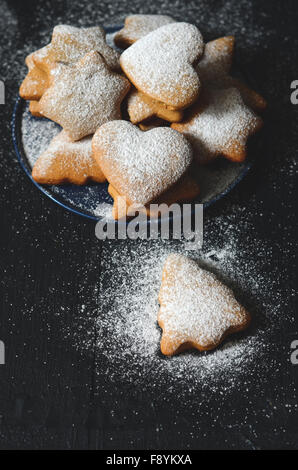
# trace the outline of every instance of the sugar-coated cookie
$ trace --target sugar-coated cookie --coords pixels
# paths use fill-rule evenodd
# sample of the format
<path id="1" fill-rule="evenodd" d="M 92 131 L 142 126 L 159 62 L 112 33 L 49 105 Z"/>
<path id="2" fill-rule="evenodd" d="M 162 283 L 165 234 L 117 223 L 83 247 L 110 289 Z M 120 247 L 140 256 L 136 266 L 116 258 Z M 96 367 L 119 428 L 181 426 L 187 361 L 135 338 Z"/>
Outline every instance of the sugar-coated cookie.
<path id="1" fill-rule="evenodd" d="M 19 93 L 22 98 L 26 100 L 39 100 L 46 89 L 48 85 L 48 81 L 47 74 L 43 70 L 36 66 L 33 60 L 34 52 L 26 57 L 25 62 L 27 66 L 28 72 L 19 89 Z"/>
<path id="2" fill-rule="evenodd" d="M 187 137 L 192 144 L 194 151 L 194 159 L 201 164 L 207 163 L 220 155 L 228 159 L 236 162 L 240 162 L 244 160 L 246 156 L 246 145 L 248 137 L 258 131 L 262 126 L 262 119 L 257 116 L 244 104 L 239 91 L 235 88 L 227 88 L 215 89 L 205 89 L 198 101 L 189 112 L 184 121 L 172 124 L 171 127 L 177 130 Z"/>
<path id="3" fill-rule="evenodd" d="M 49 146 L 38 159 L 35 164 L 32 171 L 32 176 L 34 180 L 41 184 L 53 184 L 70 183 L 78 185 L 82 185 L 90 180 L 98 182 L 104 182 L 105 178 L 100 168 L 93 158 L 92 155 L 91 137 L 87 137 L 77 142 L 72 142 L 65 131 L 61 131 L 51 142 Z"/>
<path id="4" fill-rule="evenodd" d="M 120 60 L 120 65 L 125 73 L 137 89 L 153 99 L 161 102 L 171 109 L 182 109 L 187 107 L 197 99 L 200 89 L 200 79 L 194 67 L 203 53 L 204 45 L 201 33 L 195 26 L 187 23 L 173 23 L 161 27 L 140 39 L 122 53 Z"/>
<path id="5" fill-rule="evenodd" d="M 188 141 L 179 133 L 168 127 L 157 128 L 144 132 L 129 122 L 121 120 L 109 122 L 100 127 L 96 132 L 92 140 L 93 155 L 108 181 L 118 193 L 126 199 L 129 205 L 136 204 L 146 205 L 170 188 L 184 175 L 192 160 L 192 148 Z"/>
<path id="6" fill-rule="evenodd" d="M 60 124 L 72 140 L 78 140 L 86 136 L 94 133 L 96 129 L 106 122 L 115 119 L 121 119 L 120 104 L 129 90 L 130 85 L 127 79 L 120 75 L 110 71 L 103 57 L 98 52 L 89 52 L 73 66 L 61 65 L 58 77 L 54 77 L 52 84 L 44 94 L 39 102 L 39 112 L 44 116 Z"/>
<path id="7" fill-rule="evenodd" d="M 194 261 L 180 254 L 171 254 L 166 260 L 163 270 L 161 287 L 159 294 L 160 309 L 158 315 L 158 324 L 162 328 L 161 349 L 162 354 L 169 356 L 191 348 L 195 348 L 202 351 L 216 348 L 227 335 L 243 330 L 248 327 L 251 319 L 250 314 L 237 302 L 231 289 L 222 284 L 215 275 L 203 269 Z"/>
<path id="8" fill-rule="evenodd" d="M 232 65 L 234 52 L 235 40 L 234 36 L 226 36 L 206 43 L 203 56 L 197 66 L 197 70 L 202 81 L 202 83 L 208 87 L 213 86 L 217 88 L 222 87 L 235 87 L 240 91 L 242 98 L 246 105 L 257 111 L 263 111 L 266 107 L 266 102 L 263 97 L 248 87 L 241 81 L 231 76 L 230 71 Z"/>
<path id="9" fill-rule="evenodd" d="M 80 28 L 67 25 L 58 25 L 54 27 L 51 42 L 46 46 L 40 50 L 34 53 L 33 58 L 35 64 L 47 72 L 49 72 L 55 67 L 57 63 L 61 62 L 65 64 L 74 64 L 89 52 L 94 51 L 99 52 L 104 58 L 109 68 L 114 71 L 119 71 L 119 54 L 107 44 L 104 30 L 100 26 L 85 28 Z"/>
<path id="10" fill-rule="evenodd" d="M 169 16 L 163 15 L 148 15 L 137 14 L 133 15 L 130 15 L 125 18 L 124 28 L 117 32 L 114 38 L 115 44 L 120 48 L 125 49 L 144 36 L 164 25 L 175 22 L 175 20 Z"/>
<path id="11" fill-rule="evenodd" d="M 173 110 L 169 109 L 162 103 L 152 99 L 148 97 L 138 90 L 134 89 L 128 96 L 127 105 L 127 109 L 130 119 L 133 124 L 139 123 L 146 120 L 154 117 L 159 118 L 165 120 L 169 122 L 180 122 L 183 118 L 183 111 L 179 110 Z"/>
<path id="12" fill-rule="evenodd" d="M 55 72 L 59 63 L 68 64 L 74 64 L 87 53 L 92 51 L 96 51 L 102 54 L 108 65 L 114 71 L 120 71 L 119 57 L 119 53 L 106 44 L 105 33 L 102 27 L 81 28 L 65 25 L 59 25 L 54 28 L 51 43 L 29 55 L 26 59 L 26 64 L 28 68 L 28 73 L 23 82 L 20 88 L 20 95 L 23 99 L 30 100 L 39 100 L 50 84 L 51 82 L 51 74 Z"/>
<path id="13" fill-rule="evenodd" d="M 188 174 L 186 174 L 175 184 L 148 205 L 141 208 L 139 212 L 144 213 L 149 217 L 154 218 L 164 214 L 173 203 L 179 202 L 179 203 L 192 201 L 201 192 L 198 183 Z M 136 216 L 134 207 L 129 205 L 111 184 L 108 187 L 108 191 L 114 200 L 112 212 L 113 218 L 117 220 L 125 217 Z M 158 209 L 154 208 L 151 204 L 157 204 L 159 205 Z"/>

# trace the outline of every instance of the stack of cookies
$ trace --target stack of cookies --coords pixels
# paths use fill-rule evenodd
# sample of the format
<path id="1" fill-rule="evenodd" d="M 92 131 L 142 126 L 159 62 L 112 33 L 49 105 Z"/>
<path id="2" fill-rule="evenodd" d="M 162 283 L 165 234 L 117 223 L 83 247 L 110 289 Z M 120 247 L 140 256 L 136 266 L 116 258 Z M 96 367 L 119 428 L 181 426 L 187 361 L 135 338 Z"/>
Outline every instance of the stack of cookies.
<path id="1" fill-rule="evenodd" d="M 121 55 L 106 43 L 104 30 L 100 27 L 82 28 L 60 25 L 55 27 L 50 44 L 26 57 L 28 73 L 20 88 L 21 97 L 30 101 L 30 111 L 35 116 L 51 119 L 62 127 L 61 133 L 53 139 L 48 149 L 39 157 L 32 171 L 33 178 L 41 184 L 87 184 L 90 180 L 109 183 L 109 192 L 114 200 L 114 218 L 134 214 L 138 206 L 152 216 L 151 204 L 171 203 L 192 200 L 199 194 L 199 188 L 192 169 L 208 163 L 219 156 L 241 163 L 245 158 L 247 138 L 262 127 L 262 120 L 254 113 L 263 111 L 266 105 L 264 98 L 230 75 L 235 39 L 231 36 L 220 38 L 205 44 L 197 27 L 187 23 L 179 23 L 168 16 L 152 15 L 133 15 L 126 18 L 124 27 L 114 38 L 116 45 L 125 50 Z"/>

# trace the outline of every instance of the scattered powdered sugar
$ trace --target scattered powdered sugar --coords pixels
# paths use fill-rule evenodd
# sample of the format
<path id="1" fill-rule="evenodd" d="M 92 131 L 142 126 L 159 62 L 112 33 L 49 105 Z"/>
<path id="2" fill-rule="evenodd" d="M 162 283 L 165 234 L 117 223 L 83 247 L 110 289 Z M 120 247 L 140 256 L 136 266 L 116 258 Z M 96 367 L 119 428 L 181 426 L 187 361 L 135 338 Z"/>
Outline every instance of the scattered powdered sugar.
<path id="1" fill-rule="evenodd" d="M 276 348 L 275 339 L 283 325 L 289 321 L 287 300 L 291 301 L 292 292 L 290 287 L 286 290 L 281 285 L 284 274 L 283 266 L 275 262 L 270 241 L 260 238 L 252 212 L 241 207 L 234 206 L 222 215 L 205 221 L 205 238 L 202 250 L 186 252 L 183 241 L 160 240 L 142 241 L 106 241 L 101 245 L 100 264 L 101 279 L 96 284 L 98 313 L 94 321 L 94 327 L 84 325 L 90 315 L 85 309 L 82 313 L 78 331 L 74 328 L 73 344 L 80 350 L 88 349 L 90 329 L 96 329 L 96 351 L 99 373 L 104 369 L 111 383 L 126 385 L 148 393 L 152 391 L 155 397 L 176 395 L 186 403 L 200 403 L 207 398 L 200 395 L 200 391 L 226 395 L 233 389 L 245 394 L 251 383 L 262 383 L 264 375 L 268 376 L 273 367 L 275 373 L 278 366 L 272 359 L 272 350 Z M 234 291 L 236 299 L 251 313 L 252 322 L 248 330 L 230 337 L 216 349 L 208 352 L 189 351 L 170 358 L 162 356 L 160 352 L 161 331 L 157 325 L 158 301 L 163 265 L 168 256 L 173 253 L 180 253 L 193 259 L 204 269 L 216 274 L 217 278 Z M 283 255 L 288 257 L 292 247 L 283 245 Z M 269 268 L 264 270 L 264 262 Z"/>
<path id="2" fill-rule="evenodd" d="M 153 31 L 167 24 L 173 23 L 176 21 L 169 16 L 165 15 L 146 15 L 137 14 L 133 15 L 130 15 L 125 18 L 125 27 L 121 30 L 115 35 L 115 42 L 120 45 L 125 44 L 132 44 L 141 38 Z"/>
<path id="3" fill-rule="evenodd" d="M 162 27 L 145 36 L 123 52 L 120 58 L 120 65 L 126 74 L 138 89 L 154 99 L 174 108 L 182 108 L 187 106 L 195 100 L 199 93 L 200 83 L 198 76 L 192 65 L 199 59 L 203 52 L 204 46 L 201 34 L 195 26 L 187 23 L 173 23 Z"/>
<path id="4" fill-rule="evenodd" d="M 218 386 L 226 389 L 245 386 L 245 381 L 250 379 L 250 375 L 261 380 L 262 370 L 271 366 L 267 355 L 268 346 L 272 343 L 271 337 L 285 318 L 281 313 L 279 282 L 282 273 L 275 271 L 269 274 L 264 273 L 262 260 L 264 256 L 270 259 L 270 248 L 265 241 L 257 241 L 254 237 L 253 225 L 246 219 L 246 213 L 237 211 L 237 224 L 234 215 L 217 217 L 213 232 L 208 231 L 208 221 L 206 229 L 209 237 L 201 251 L 186 253 L 183 242 L 176 243 L 161 240 L 149 241 L 139 241 L 126 243 L 107 241 L 102 245 L 101 266 L 102 277 L 98 286 L 98 316 L 96 322 L 98 355 L 105 359 L 110 380 L 125 382 L 146 389 L 157 389 L 161 393 L 184 393 L 196 389 L 199 385 L 203 388 L 218 390 Z M 160 346 L 161 332 L 157 325 L 158 303 L 158 295 L 161 284 L 161 276 L 164 262 L 172 252 L 189 256 L 197 261 L 201 267 L 215 273 L 222 282 L 232 288 L 237 298 L 252 315 L 252 325 L 246 332 L 232 336 L 215 350 L 208 352 L 186 352 L 168 359 L 160 354 Z M 239 235 L 244 229 L 251 233 L 251 238 L 247 238 L 247 246 L 243 246 L 239 241 Z M 258 243 L 260 259 L 251 259 L 251 246 Z M 76 346 L 81 349 L 85 347 L 84 331 L 76 340 Z"/>
<path id="5" fill-rule="evenodd" d="M 184 343 L 191 342 L 202 348 L 208 348 L 218 344 L 225 333 L 231 328 L 241 329 L 247 325 L 249 317 L 246 311 L 236 300 L 231 290 L 220 282 L 214 274 L 200 268 L 196 262 L 182 255 L 172 254 L 167 259 L 163 268 L 163 279 L 159 296 L 161 306 L 158 316 L 158 321 L 163 330 L 162 343 L 165 354 L 172 354 Z"/>
<path id="6" fill-rule="evenodd" d="M 120 195 L 124 196 L 132 203 L 146 204 L 161 194 L 181 178 L 189 166 L 192 160 L 192 150 L 190 144 L 178 133 L 169 128 L 156 128 L 144 133 L 131 123 L 121 120 L 106 123 L 96 133 L 93 140 L 93 147 L 95 155 L 99 155 L 99 164 L 111 185 L 117 190 Z"/>
<path id="7" fill-rule="evenodd" d="M 51 141 L 61 130 L 60 126 L 49 120 L 36 118 L 31 115 L 29 111 L 29 105 L 28 102 L 23 116 L 21 125 L 22 135 L 22 142 L 26 157 L 30 166 L 33 167 L 38 158 L 48 147 Z"/>
<path id="8" fill-rule="evenodd" d="M 104 218 L 107 220 L 114 220 L 112 214 L 113 208 L 113 204 L 105 203 L 107 202 L 102 202 L 95 207 L 94 211 L 94 215 L 97 217 Z"/>
<path id="9" fill-rule="evenodd" d="M 172 127 L 183 133 L 191 141 L 194 151 L 194 158 L 201 162 L 207 162 L 222 154 L 228 157 L 242 159 L 245 151 L 246 142 L 249 135 L 253 134 L 261 125 L 262 120 L 253 113 L 244 103 L 239 92 L 236 88 L 218 89 L 209 88 L 206 92 L 206 104 L 201 106 L 198 102 L 198 110 L 195 110 L 190 119 L 180 123 L 172 124 Z"/>

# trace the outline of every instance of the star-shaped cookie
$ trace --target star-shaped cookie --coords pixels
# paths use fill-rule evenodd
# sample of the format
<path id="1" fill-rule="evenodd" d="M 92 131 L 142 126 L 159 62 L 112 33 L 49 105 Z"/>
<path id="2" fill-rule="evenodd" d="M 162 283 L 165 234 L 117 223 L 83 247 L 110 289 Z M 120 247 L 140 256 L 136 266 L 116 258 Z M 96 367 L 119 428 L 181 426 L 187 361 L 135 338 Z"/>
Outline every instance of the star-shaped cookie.
<path id="1" fill-rule="evenodd" d="M 266 102 L 263 97 L 248 87 L 241 81 L 231 76 L 230 71 L 232 65 L 234 53 L 235 39 L 233 36 L 227 36 L 208 42 L 205 46 L 204 54 L 197 66 L 197 70 L 204 86 L 208 87 L 212 86 L 217 88 L 220 87 L 236 87 L 240 92 L 244 102 L 254 110 L 261 111 L 266 108 Z"/>
<path id="2" fill-rule="evenodd" d="M 193 145 L 194 153 L 194 158 L 198 163 L 203 164 L 207 163 L 220 155 L 232 161 L 241 162 L 246 158 L 246 146 L 248 137 L 258 131 L 262 126 L 262 119 L 255 115 L 244 103 L 239 91 L 235 88 L 221 88 L 219 89 L 212 88 L 204 90 L 198 101 L 189 112 L 185 120 L 180 123 L 175 123 L 170 126 L 177 130 L 187 137 Z"/>
<path id="3" fill-rule="evenodd" d="M 156 101 L 148 97 L 143 93 L 139 91 L 134 89 L 128 97 L 127 104 L 127 109 L 131 122 L 134 124 L 147 120 L 153 117 L 159 118 L 169 122 L 178 122 L 182 120 L 183 116 L 183 111 L 177 110 L 171 110 L 166 107 L 163 103 Z"/>
<path id="4" fill-rule="evenodd" d="M 28 72 L 20 87 L 19 93 L 22 98 L 26 100 L 39 100 L 46 89 L 48 85 L 48 79 L 47 75 L 43 70 L 36 66 L 33 59 L 35 53 L 33 53 L 26 57 L 25 62 L 28 68 Z"/>
<path id="5" fill-rule="evenodd" d="M 99 52 L 104 58 L 109 68 L 114 71 L 119 71 L 120 69 L 118 52 L 111 48 L 106 42 L 105 32 L 102 27 L 79 28 L 67 25 L 58 25 L 54 27 L 51 43 L 33 54 L 33 59 L 35 64 L 47 72 L 50 72 L 59 61 L 65 64 L 74 64 L 89 52 L 94 51 Z"/>
<path id="6" fill-rule="evenodd" d="M 117 46 L 123 49 L 128 47 L 141 38 L 146 35 L 164 25 L 175 22 L 175 20 L 169 16 L 163 15 L 145 15 L 138 14 L 134 15 L 130 15 L 125 18 L 124 28 L 117 32 L 114 38 L 114 41 Z"/>
<path id="7" fill-rule="evenodd" d="M 39 112 L 44 116 L 60 124 L 72 140 L 78 140 L 88 135 L 93 134 L 103 123 L 113 120 L 121 119 L 120 104 L 129 90 L 130 84 L 126 78 L 118 74 L 111 72 L 104 59 L 98 52 L 89 52 L 73 66 L 61 65 L 58 76 L 53 78 L 53 83 L 44 94 L 39 102 Z"/>
<path id="8" fill-rule="evenodd" d="M 32 176 L 34 180 L 41 184 L 55 184 L 70 183 L 78 185 L 82 185 L 90 180 L 98 182 L 104 182 L 105 178 L 100 168 L 92 156 L 91 137 L 87 137 L 77 142 L 72 142 L 64 131 L 61 131 L 51 142 L 49 146 L 38 159 L 35 164 L 32 171 Z"/>
<path id="9" fill-rule="evenodd" d="M 231 289 L 222 284 L 215 275 L 203 269 L 194 261 L 180 254 L 171 254 L 166 260 L 163 270 L 161 287 L 159 294 L 160 309 L 158 313 L 158 324 L 162 328 L 161 351 L 164 355 L 170 356 L 191 348 L 195 348 L 202 351 L 216 348 L 227 335 L 243 330 L 248 327 L 251 319 L 250 314 L 237 302 Z"/>
<path id="10" fill-rule="evenodd" d="M 30 100 L 39 100 L 51 83 L 52 79 L 51 75 L 57 73 L 57 68 L 60 63 L 71 65 L 75 63 L 87 53 L 93 51 L 97 51 L 103 56 L 111 70 L 120 72 L 119 53 L 106 44 L 105 33 L 102 27 L 81 28 L 65 25 L 59 25 L 54 28 L 51 43 L 40 49 L 30 54 L 25 61 L 28 68 L 28 73 L 20 87 L 20 95 L 23 99 Z"/>

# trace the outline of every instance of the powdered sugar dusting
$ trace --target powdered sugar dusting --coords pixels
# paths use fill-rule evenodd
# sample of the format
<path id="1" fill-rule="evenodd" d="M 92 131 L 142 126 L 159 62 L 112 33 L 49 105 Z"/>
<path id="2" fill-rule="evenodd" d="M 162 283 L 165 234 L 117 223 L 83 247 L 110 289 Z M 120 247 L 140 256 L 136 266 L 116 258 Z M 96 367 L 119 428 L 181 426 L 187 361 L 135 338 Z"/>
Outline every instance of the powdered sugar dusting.
<path id="1" fill-rule="evenodd" d="M 201 78 L 203 83 L 210 87 L 210 82 L 218 84 L 228 75 L 232 64 L 233 56 L 234 39 L 231 35 L 226 37 L 221 38 L 208 42 L 205 46 L 204 55 L 197 65 L 197 70 Z"/>
<path id="2" fill-rule="evenodd" d="M 39 166 L 40 172 L 46 175 L 47 171 L 52 164 L 57 152 L 66 155 L 69 153 L 73 154 L 75 157 L 75 164 L 72 160 L 64 159 L 64 163 L 65 167 L 70 166 L 78 170 L 76 171 L 81 171 L 83 166 L 88 165 L 88 162 L 92 160 L 92 154 L 91 143 L 92 137 L 88 137 L 81 140 L 77 142 L 72 142 L 63 130 L 59 135 L 54 138 L 50 145 L 47 149 L 42 155 L 42 159 Z"/>
<path id="3" fill-rule="evenodd" d="M 245 151 L 245 147 L 248 136 L 256 131 L 261 125 L 261 119 L 256 116 L 244 103 L 239 92 L 236 88 L 218 89 L 211 89 L 206 92 L 206 102 L 201 105 L 198 102 L 198 110 L 194 111 L 190 118 L 182 123 L 172 124 L 172 127 L 183 133 L 192 143 L 194 150 L 194 157 L 201 163 L 207 162 L 222 154 L 228 158 L 238 154 L 241 156 Z"/>
<path id="4" fill-rule="evenodd" d="M 34 166 L 32 173 L 33 178 L 40 183 L 49 184 L 59 184 L 63 182 L 71 182 L 75 184 L 84 184 L 89 180 L 93 180 L 101 182 L 105 179 L 100 169 L 93 159 L 91 145 L 92 137 L 87 137 L 77 142 L 72 142 L 64 130 L 52 140 L 46 151 L 41 154 Z"/>
<path id="5" fill-rule="evenodd" d="M 91 51 L 96 51 L 102 54 L 109 67 L 113 70 L 119 70 L 119 54 L 106 43 L 105 33 L 102 27 L 80 28 L 67 25 L 58 25 L 54 27 L 51 43 L 45 47 L 35 52 L 33 56 L 36 64 L 43 67 L 45 65 L 47 66 L 55 62 L 62 62 L 68 64 L 73 64 L 83 57 L 87 53 Z"/>
<path id="6" fill-rule="evenodd" d="M 46 150 L 54 136 L 58 134 L 61 130 L 60 126 L 49 120 L 36 118 L 31 115 L 29 111 L 29 105 L 27 104 L 23 112 L 21 125 L 22 129 L 22 140 L 25 158 L 32 168 L 38 157 Z M 210 165 L 202 167 L 198 175 L 198 180 L 201 191 L 199 200 L 207 203 L 223 191 L 238 178 L 245 166 L 244 164 L 235 164 L 223 159 L 223 161 L 216 161 Z M 74 205 L 83 211 L 91 215 L 100 216 L 96 209 L 100 202 L 98 198 L 102 199 L 102 203 L 111 201 L 105 189 L 99 192 L 97 187 L 91 187 L 87 186 L 80 188 L 81 193 L 80 200 L 74 198 L 72 192 L 60 186 L 54 187 L 54 186 L 49 189 L 55 193 L 55 197 L 58 196 L 67 204 Z"/>
<path id="7" fill-rule="evenodd" d="M 279 289 L 279 281 L 282 273 L 277 270 L 268 277 L 263 269 L 264 256 L 269 264 L 271 259 L 270 248 L 266 241 L 255 238 L 254 223 L 248 219 L 245 211 L 235 208 L 235 213 L 221 216 L 212 221 L 213 231 L 210 222 L 206 222 L 207 237 L 202 251 L 189 253 L 188 256 L 195 259 L 201 267 L 215 273 L 225 284 L 232 287 L 239 301 L 243 303 L 244 293 L 246 300 L 244 305 L 252 314 L 252 326 L 244 333 L 233 337 L 215 350 L 207 353 L 189 352 L 166 359 L 160 355 L 160 346 L 161 332 L 156 323 L 159 308 L 158 299 L 163 265 L 169 254 L 174 252 L 186 255 L 183 242 L 164 241 L 160 240 L 147 242 L 139 240 L 126 244 L 106 241 L 103 245 L 102 262 L 101 269 L 103 274 L 98 289 L 97 347 L 99 356 L 104 357 L 107 364 L 107 373 L 111 381 L 120 381 L 134 386 L 158 391 L 164 394 L 182 394 L 185 400 L 188 393 L 200 387 L 215 390 L 218 394 L 218 387 L 224 390 L 241 386 L 253 375 L 255 381 L 259 375 L 261 381 L 263 367 L 270 368 L 272 362 L 266 362 L 267 347 L 271 344 L 270 336 L 280 327 L 280 323 L 285 320 L 285 307 L 280 305 L 281 293 Z M 84 332 L 76 339 L 77 348 L 85 348 Z M 244 232 L 250 234 L 244 246 L 240 241 L 239 235 Z M 251 247 L 258 245 L 259 258 L 255 259 L 251 254 Z"/>
<path id="8" fill-rule="evenodd" d="M 130 86 L 128 81 L 123 77 L 111 72 L 108 68 L 103 58 L 96 52 L 90 52 L 83 57 L 74 67 L 60 65 L 59 77 L 55 77 L 54 82 L 44 94 L 40 101 L 40 113 L 49 118 L 59 123 L 73 140 L 78 140 L 95 132 L 98 127 L 108 121 L 121 118 L 120 105 Z"/>
<path id="9" fill-rule="evenodd" d="M 38 158 L 48 147 L 51 141 L 61 130 L 61 129 L 58 125 L 51 121 L 46 119 L 39 119 L 32 117 L 29 111 L 29 106 L 27 102 L 26 112 L 23 114 L 22 125 L 22 141 L 25 153 L 28 161 L 32 168 Z"/>
<path id="10" fill-rule="evenodd" d="M 163 279 L 159 295 L 159 299 L 161 306 L 158 316 L 158 320 L 163 329 L 162 341 L 167 354 L 172 354 L 184 343 L 191 342 L 202 348 L 208 348 L 218 344 L 223 336 L 229 328 L 245 326 L 248 320 L 248 315 L 235 298 L 232 291 L 220 282 L 214 274 L 200 268 L 196 262 L 184 256 L 173 254 L 168 257 L 163 268 Z"/>
<path id="11" fill-rule="evenodd" d="M 138 89 L 153 98 L 175 108 L 183 108 L 193 102 L 198 95 L 200 86 L 200 82 L 197 74 L 192 65 L 202 55 L 204 46 L 201 34 L 195 26 L 187 23 L 175 23 L 163 26 L 157 30 L 150 33 L 135 43 L 125 51 L 123 53 L 120 58 L 120 65 L 126 74 Z"/>
<path id="12" fill-rule="evenodd" d="M 95 216 L 104 218 L 107 220 L 114 220 L 113 215 L 112 217 L 113 205 L 105 202 L 101 202 L 103 203 L 98 204 L 94 210 L 94 214 Z"/>
<path id="13" fill-rule="evenodd" d="M 192 160 L 192 148 L 185 138 L 181 139 L 181 135 L 169 128 L 156 128 L 144 133 L 132 124 L 126 121 L 112 121 L 102 126 L 96 133 L 93 140 L 94 155 L 108 180 L 121 195 L 127 197 L 129 202 L 145 204 L 154 199 L 177 181 L 185 172 Z"/>
<path id="14" fill-rule="evenodd" d="M 144 36 L 164 25 L 175 22 L 175 20 L 169 16 L 163 15 L 145 15 L 137 14 L 127 16 L 125 20 L 125 27 L 116 34 L 115 39 L 116 43 L 122 44 L 124 39 L 125 43 L 132 44 Z"/>
<path id="15" fill-rule="evenodd" d="M 143 121 L 152 116 L 153 113 L 151 108 L 148 103 L 145 102 L 141 97 L 140 93 L 137 92 L 137 90 L 133 90 L 130 94 L 127 101 L 128 107 L 127 109 L 129 116 L 130 119 L 133 124 Z"/>

